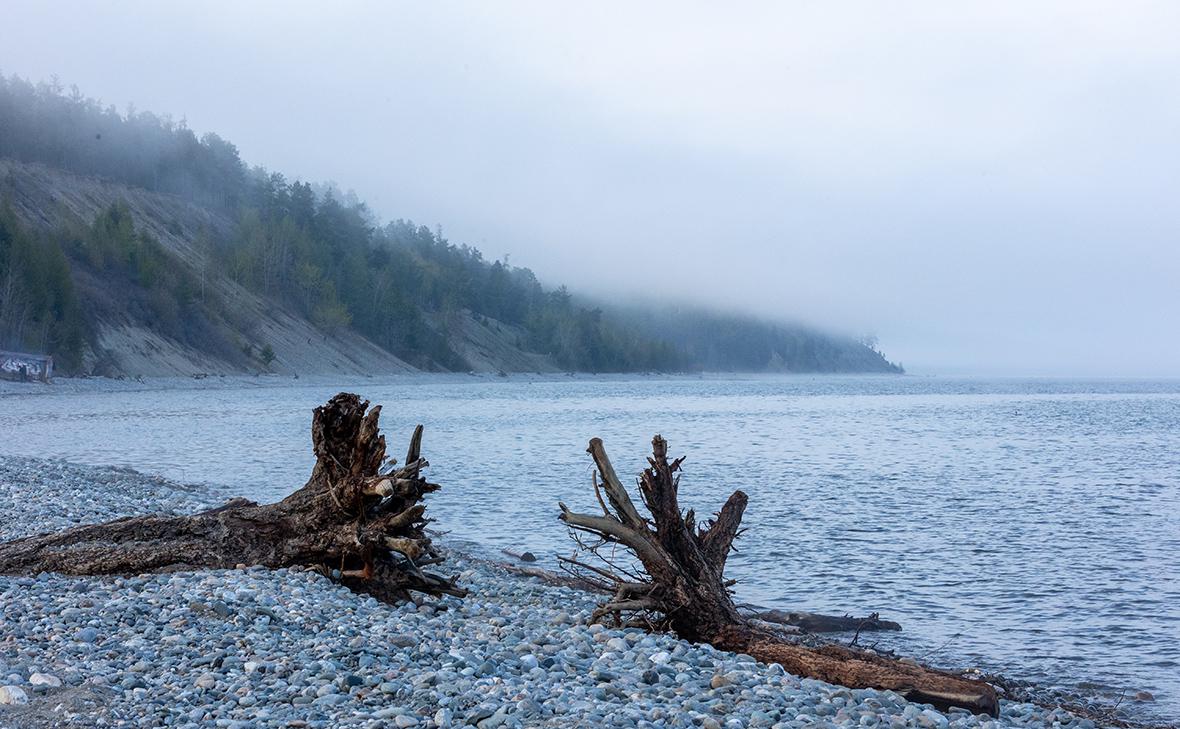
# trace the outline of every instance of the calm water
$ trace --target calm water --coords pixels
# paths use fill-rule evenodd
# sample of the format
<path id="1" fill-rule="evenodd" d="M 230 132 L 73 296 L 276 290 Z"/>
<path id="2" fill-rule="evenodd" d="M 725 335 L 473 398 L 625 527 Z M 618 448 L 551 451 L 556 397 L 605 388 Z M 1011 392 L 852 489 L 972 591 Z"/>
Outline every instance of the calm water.
<path id="1" fill-rule="evenodd" d="M 620 474 L 639 473 L 653 433 L 663 433 L 675 454 L 687 454 L 681 502 L 703 514 L 715 510 L 736 487 L 749 492 L 748 530 L 730 564 L 742 600 L 778 607 L 861 613 L 877 610 L 906 627 L 901 647 L 939 663 L 979 666 L 1051 684 L 1111 692 L 1150 690 L 1158 700 L 1143 712 L 1176 717 L 1180 706 L 1180 381 L 957 380 L 890 377 L 663 378 L 546 380 L 429 377 L 394 380 L 246 382 L 222 389 L 0 395 L 0 453 L 60 457 L 84 463 L 125 465 L 191 482 L 230 484 L 251 497 L 274 500 L 304 482 L 310 468 L 309 411 L 339 389 L 351 389 L 385 406 L 383 422 L 393 454 L 400 456 L 412 425 L 423 421 L 432 477 L 445 486 L 429 503 L 438 527 L 493 548 L 529 549 L 549 559 L 571 546 L 556 517 L 558 500 L 593 511 L 587 439 L 602 436 Z"/>

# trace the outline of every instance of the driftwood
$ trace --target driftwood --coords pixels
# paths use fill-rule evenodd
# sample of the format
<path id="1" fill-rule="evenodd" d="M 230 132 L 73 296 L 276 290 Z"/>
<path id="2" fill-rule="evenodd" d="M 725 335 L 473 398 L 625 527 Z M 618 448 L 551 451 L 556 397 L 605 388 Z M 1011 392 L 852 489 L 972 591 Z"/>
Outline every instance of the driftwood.
<path id="1" fill-rule="evenodd" d="M 848 615 L 838 616 L 802 611 L 787 611 L 763 608 L 752 605 L 737 605 L 747 619 L 793 628 L 802 633 L 815 634 L 846 632 L 860 633 L 886 631 L 902 631 L 901 625 L 897 622 L 883 619 L 875 612 L 862 617 Z M 562 573 L 534 566 L 500 562 L 489 562 L 497 567 L 525 576 L 534 577 L 548 584 L 563 586 L 600 594 L 613 594 L 615 590 L 605 586 L 601 580 L 588 580 L 585 573 L 579 569 L 587 567 L 576 559 L 557 556 L 558 560 L 568 566 Z M 501 549 L 503 553 L 520 561 L 531 562 L 536 560 L 521 560 L 522 554 L 508 549 Z"/>
<path id="2" fill-rule="evenodd" d="M 591 440 L 588 450 L 598 469 L 593 484 L 602 514 L 575 513 L 562 504 L 560 518 L 568 525 L 583 551 L 568 562 L 582 569 L 585 579 L 613 588 L 613 597 L 599 607 L 594 616 L 673 630 L 684 639 L 709 643 L 720 649 L 748 654 L 759 660 L 780 664 L 790 673 L 851 687 L 893 690 L 911 700 L 930 703 L 940 708 L 960 707 L 979 713 L 998 715 L 997 692 L 986 683 L 840 646 L 805 647 L 745 618 L 736 607 L 723 572 L 748 501 L 744 492 L 735 490 L 714 519 L 698 527 L 693 510 L 681 513 L 677 495 L 682 458 L 668 462 L 666 441 L 658 435 L 653 439 L 653 453 L 637 484 L 650 519 L 640 513 L 616 474 L 600 439 Z M 597 540 L 588 544 L 580 534 L 589 533 Z M 639 562 L 639 567 L 625 560 L 629 555 Z"/>
<path id="3" fill-rule="evenodd" d="M 901 631 L 901 625 L 897 622 L 881 619 L 878 613 L 872 613 L 868 616 L 858 617 L 848 615 L 836 616 L 808 612 L 768 609 L 770 610 L 756 610 L 745 613 L 747 618 L 794 627 L 808 633 L 862 632 L 887 631 Z"/>
<path id="4" fill-rule="evenodd" d="M 522 562 L 532 563 L 537 561 L 537 557 L 531 552 L 527 551 L 520 553 L 506 548 L 501 550 L 501 552 Z"/>
<path id="5" fill-rule="evenodd" d="M 415 429 L 404 465 L 396 469 L 385 459 L 385 438 L 379 431 L 380 405 L 371 408 L 355 394 L 340 393 L 314 412 L 311 429 L 316 463 L 306 484 L 278 503 L 260 505 L 245 499 L 234 499 L 219 508 L 189 516 L 141 516 L 0 543 L 0 573 L 36 573 L 44 571 L 76 575 L 132 574 L 203 568 L 231 568 L 243 564 L 275 568 L 299 565 L 315 567 L 351 588 L 390 602 L 407 598 L 411 591 L 462 596 L 466 592 L 450 579 L 421 569 L 443 561 L 425 534 L 423 495 L 440 488 L 420 475 L 428 464 L 421 456 L 422 425 Z"/>

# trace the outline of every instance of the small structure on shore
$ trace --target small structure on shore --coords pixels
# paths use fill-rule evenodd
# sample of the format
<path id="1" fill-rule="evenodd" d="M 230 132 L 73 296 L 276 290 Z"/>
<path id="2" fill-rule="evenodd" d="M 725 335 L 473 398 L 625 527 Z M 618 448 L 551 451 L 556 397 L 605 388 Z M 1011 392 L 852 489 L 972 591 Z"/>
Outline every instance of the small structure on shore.
<path id="1" fill-rule="evenodd" d="M 22 381 L 36 380 L 47 383 L 51 381 L 53 366 L 53 356 L 14 352 L 0 351 L 0 377 L 7 379 Z"/>

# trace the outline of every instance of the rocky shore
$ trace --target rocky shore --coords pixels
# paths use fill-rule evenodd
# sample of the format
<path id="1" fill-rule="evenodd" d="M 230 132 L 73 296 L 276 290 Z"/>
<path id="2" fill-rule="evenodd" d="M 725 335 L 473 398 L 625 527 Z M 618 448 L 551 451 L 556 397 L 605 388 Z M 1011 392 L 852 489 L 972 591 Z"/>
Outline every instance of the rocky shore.
<path id="1" fill-rule="evenodd" d="M 309 571 L 250 569 L 98 579 L 46 575 L 0 578 L 0 728 L 73 726 L 278 727 L 647 727 L 945 727 L 1058 726 L 1092 729 L 1093 721 L 1027 704 L 1004 701 L 1000 719 L 936 711 L 886 692 L 852 690 L 787 675 L 779 667 L 670 637 L 587 625 L 593 596 L 512 574 L 468 550 L 452 548 L 445 569 L 461 574 L 471 596 L 392 606 L 350 592 Z M 0 461 L 0 494 L 9 509 L 0 523 L 0 540 L 133 513 L 191 511 L 219 503 L 227 495 L 123 470 L 84 467 L 49 461 L 7 458 Z"/>

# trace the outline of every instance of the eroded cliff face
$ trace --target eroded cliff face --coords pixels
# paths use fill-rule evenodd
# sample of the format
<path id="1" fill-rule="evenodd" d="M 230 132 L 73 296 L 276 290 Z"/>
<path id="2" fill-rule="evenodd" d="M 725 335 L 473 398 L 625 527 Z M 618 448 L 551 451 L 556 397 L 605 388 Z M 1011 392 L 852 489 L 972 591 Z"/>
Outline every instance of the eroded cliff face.
<path id="1" fill-rule="evenodd" d="M 413 372 L 416 368 L 347 327 L 327 334 L 298 313 L 249 291 L 219 272 L 207 260 L 209 242 L 233 239 L 238 223 L 226 215 L 167 194 L 160 194 L 104 180 L 65 172 L 40 164 L 0 159 L 0 203 L 9 205 L 23 225 L 53 235 L 66 235 L 71 226 L 87 226 L 115 203 L 125 204 L 137 229 L 153 236 L 173 258 L 173 264 L 188 268 L 206 292 L 224 303 L 225 315 L 213 317 L 220 346 L 194 346 L 164 332 L 130 306 L 123 304 L 119 285 L 83 271 L 76 272 L 77 283 L 86 296 L 89 341 L 82 371 L 100 374 L 135 376 L 178 376 L 265 371 L 282 374 L 383 374 Z M 490 319 L 486 325 L 461 311 L 446 322 L 432 321 L 475 371 L 552 371 L 556 369 L 546 357 L 521 349 L 522 333 Z"/>

